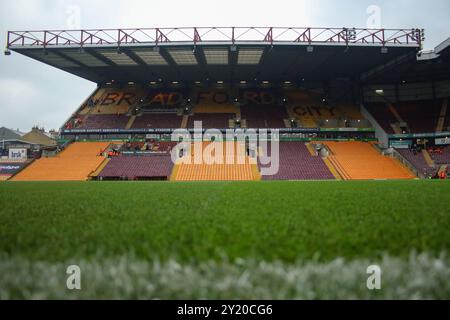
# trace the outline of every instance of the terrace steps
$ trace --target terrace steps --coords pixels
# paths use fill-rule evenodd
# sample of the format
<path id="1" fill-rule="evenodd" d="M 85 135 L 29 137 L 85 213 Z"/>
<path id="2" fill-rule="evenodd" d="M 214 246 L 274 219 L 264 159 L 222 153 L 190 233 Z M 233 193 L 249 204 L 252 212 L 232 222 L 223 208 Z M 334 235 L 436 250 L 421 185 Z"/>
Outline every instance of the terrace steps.
<path id="1" fill-rule="evenodd" d="M 93 173 L 91 173 L 89 177 L 96 177 L 100 174 L 110 161 L 112 159 L 108 158 L 105 158 L 105 159 L 98 167 Z"/>
<path id="2" fill-rule="evenodd" d="M 187 128 L 188 123 L 189 119 L 189 115 L 183 115 L 181 124 L 181 128 L 185 129 L 186 128 Z"/>
<path id="3" fill-rule="evenodd" d="M 134 122 L 136 119 L 136 115 L 132 115 L 134 116 L 131 116 L 128 122 L 125 127 L 125 129 L 129 129 L 133 126 Z"/>
<path id="4" fill-rule="evenodd" d="M 337 181 L 338 180 L 343 180 L 342 176 L 341 176 L 337 170 L 333 165 L 328 157 L 323 159 L 326 165 Z"/>
<path id="5" fill-rule="evenodd" d="M 262 177 L 257 164 L 251 164 L 252 168 L 253 176 L 255 181 L 259 181 L 262 180 Z"/>
<path id="6" fill-rule="evenodd" d="M 339 162 L 334 155 L 332 155 L 327 158 L 334 169 L 333 171 L 336 173 L 339 178 L 339 180 L 351 180 L 351 178 L 348 174 L 344 168 Z"/>
<path id="7" fill-rule="evenodd" d="M 436 129 L 436 132 L 442 132 L 444 127 L 446 117 L 447 113 L 448 105 L 448 99 L 444 99 L 442 105 L 441 110 L 439 116 Z"/>
<path id="8" fill-rule="evenodd" d="M 399 123 L 404 122 L 402 118 L 398 112 L 393 104 L 388 104 L 388 107 L 391 112 L 395 117 Z"/>
<path id="9" fill-rule="evenodd" d="M 307 143 L 305 144 L 308 150 L 311 155 L 312 156 L 316 156 L 316 153 L 311 143 Z"/>
<path id="10" fill-rule="evenodd" d="M 435 163 L 433 159 L 431 157 L 427 150 L 423 149 L 422 152 L 424 158 L 427 164 L 431 167 L 435 167 Z"/>

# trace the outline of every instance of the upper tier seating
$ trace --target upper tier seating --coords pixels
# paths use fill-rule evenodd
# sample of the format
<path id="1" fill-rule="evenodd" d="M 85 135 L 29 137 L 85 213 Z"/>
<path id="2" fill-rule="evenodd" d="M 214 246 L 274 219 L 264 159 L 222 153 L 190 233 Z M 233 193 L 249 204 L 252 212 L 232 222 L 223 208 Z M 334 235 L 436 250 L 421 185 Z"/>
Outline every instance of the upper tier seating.
<path id="1" fill-rule="evenodd" d="M 237 160 L 238 148 L 243 152 L 245 147 L 238 143 L 234 143 L 234 157 L 232 157 L 232 152 L 225 147 L 225 143 L 217 142 L 213 142 L 216 146 L 221 145 L 223 150 L 224 163 L 220 164 L 206 164 L 204 160 L 202 164 L 195 164 L 193 158 L 194 148 L 191 148 L 191 155 L 187 156 L 192 158 L 190 164 L 181 163 L 176 165 L 174 179 L 177 181 L 228 181 L 251 180 L 256 180 L 257 178 L 255 172 L 257 169 L 256 164 L 252 164 L 249 158 L 245 156 L 245 163 L 239 164 Z M 228 164 L 224 162 L 227 156 L 234 160 L 234 164 Z M 203 144 L 203 151 L 210 143 L 205 141 Z"/>
<path id="2" fill-rule="evenodd" d="M 63 151 L 55 157 L 49 158 L 42 158 L 33 162 L 32 164 L 15 176 L 12 180 L 17 181 L 82 181 L 87 180 L 89 175 L 99 167 L 106 158 L 98 155 L 109 146 L 109 142 L 78 142 L 70 145 Z"/>
<path id="3" fill-rule="evenodd" d="M 333 105 L 329 104 L 323 102 L 323 94 L 311 91 L 289 91 L 285 93 L 288 100 L 288 111 L 291 118 L 295 118 L 300 126 L 312 128 L 321 127 L 335 128 L 346 127 L 370 127 L 370 124 L 365 120 L 360 111 L 360 108 L 350 103 L 333 103 Z"/>
<path id="4" fill-rule="evenodd" d="M 246 105 L 241 107 L 241 118 L 247 120 L 247 128 L 285 128 L 284 119 L 288 118 L 285 107 L 266 105 Z"/>
<path id="5" fill-rule="evenodd" d="M 403 120 L 407 123 L 409 128 L 411 132 L 420 133 L 430 133 L 435 132 L 442 104 L 443 101 L 437 100 L 435 101 L 420 101 L 404 102 L 396 103 L 395 107 L 398 112 Z"/>
<path id="6" fill-rule="evenodd" d="M 128 116 L 122 114 L 118 115 L 109 115 L 106 114 L 102 115 L 90 115 L 85 118 L 80 118 L 81 122 L 75 127 L 78 129 L 124 129 L 127 124 L 129 120 Z"/>
<path id="7" fill-rule="evenodd" d="M 106 88 L 101 88 L 88 99 L 79 112 L 80 115 L 93 114 L 126 114 L 132 106 L 136 105 L 143 95 L 143 90 L 134 87 L 124 89 Z"/>
<path id="8" fill-rule="evenodd" d="M 417 171 L 421 173 L 426 177 L 431 177 L 435 175 L 437 171 L 437 169 L 430 167 L 427 163 L 424 157 L 422 152 L 413 152 L 412 150 L 408 149 L 396 149 L 399 153 L 415 167 Z"/>
<path id="9" fill-rule="evenodd" d="M 411 133 L 431 133 L 436 131 L 436 129 L 442 105 L 442 100 L 430 101 L 421 101 L 399 102 L 394 104 L 394 107 L 400 117 L 407 125 Z M 399 121 L 390 109 L 388 103 L 371 103 L 366 105 L 366 107 L 371 114 L 382 128 L 389 134 L 394 134 L 391 124 L 394 123 L 398 123 Z M 444 130 L 446 128 L 444 122 Z"/>
<path id="10" fill-rule="evenodd" d="M 360 142 L 324 142 L 328 147 L 332 153 L 330 159 L 340 173 L 344 175 L 346 179 L 360 180 L 375 179 L 410 179 L 415 178 L 411 172 L 394 159 L 380 154 L 370 143 Z"/>
<path id="11" fill-rule="evenodd" d="M 227 113 L 213 113 L 209 114 L 205 113 L 200 113 L 189 117 L 188 124 L 188 128 L 194 128 L 194 121 L 202 121 L 202 127 L 208 129 L 213 128 L 218 129 L 229 128 L 229 120 L 235 118 L 235 114 Z"/>
<path id="12" fill-rule="evenodd" d="M 154 128 L 167 128 L 176 129 L 181 127 L 182 117 L 172 113 L 166 114 L 160 114 L 146 113 L 140 116 L 137 116 L 131 128 L 141 129 Z"/>
<path id="13" fill-rule="evenodd" d="M 388 105 L 385 103 L 370 103 L 372 104 L 367 104 L 366 107 L 369 112 L 375 119 L 380 126 L 384 129 L 386 133 L 390 134 L 394 134 L 395 133 L 391 125 L 393 123 L 397 122 L 397 120 L 394 115 L 389 109 Z"/>
<path id="14" fill-rule="evenodd" d="M 170 155 L 166 154 L 164 155 L 138 156 L 125 156 L 112 158 L 101 172 L 98 177 L 102 179 L 111 179 L 126 178 L 127 180 L 148 179 L 162 179 L 167 180 L 170 176 L 173 168 L 173 164 Z"/>
<path id="15" fill-rule="evenodd" d="M 277 174 L 272 176 L 263 176 L 263 180 L 334 180 L 334 177 L 320 156 L 312 156 L 303 142 L 280 142 L 279 149 L 279 170 Z M 262 150 L 263 153 L 271 156 L 271 146 L 268 142 L 267 149 L 269 150 Z M 259 167 L 263 167 L 261 163 Z"/>

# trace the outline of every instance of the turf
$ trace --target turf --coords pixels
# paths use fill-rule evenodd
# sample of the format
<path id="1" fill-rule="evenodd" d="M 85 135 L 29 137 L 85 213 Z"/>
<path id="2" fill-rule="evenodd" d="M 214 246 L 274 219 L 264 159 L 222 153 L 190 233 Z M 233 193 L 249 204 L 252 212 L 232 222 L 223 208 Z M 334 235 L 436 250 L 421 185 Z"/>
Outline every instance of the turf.
<path id="1" fill-rule="evenodd" d="M 385 254 L 406 259 L 413 250 L 435 254 L 448 251 L 450 247 L 450 183 L 438 181 L 385 181 L 355 182 L 254 182 L 232 183 L 120 183 L 111 182 L 59 183 L 0 183 L 0 257 L 21 257 L 31 261 L 44 261 L 52 263 L 82 259 L 112 258 L 130 254 L 142 261 L 167 261 L 174 259 L 183 263 L 197 263 L 223 259 L 234 261 L 239 258 L 290 263 L 302 260 L 325 262 L 341 257 L 348 259 L 377 258 Z"/>
<path id="2" fill-rule="evenodd" d="M 195 264 L 185 263 L 181 264 L 172 260 L 162 262 L 141 260 L 128 256 L 91 261 L 81 260 L 76 263 L 81 269 L 81 291 L 69 291 L 66 287 L 66 273 L 67 263 L 33 262 L 22 258 L 0 259 L 0 300 L 9 299 L 227 299 L 260 299 L 264 300 L 279 299 L 450 299 L 450 259 L 447 255 L 412 254 L 406 259 L 386 256 L 376 262 L 382 270 L 381 290 L 368 290 L 366 284 L 368 276 L 365 269 L 375 261 L 367 259 L 357 259 L 350 261 L 338 259 L 328 262 L 309 261 L 292 263 L 257 261 L 249 259 L 234 261 L 212 261 Z"/>

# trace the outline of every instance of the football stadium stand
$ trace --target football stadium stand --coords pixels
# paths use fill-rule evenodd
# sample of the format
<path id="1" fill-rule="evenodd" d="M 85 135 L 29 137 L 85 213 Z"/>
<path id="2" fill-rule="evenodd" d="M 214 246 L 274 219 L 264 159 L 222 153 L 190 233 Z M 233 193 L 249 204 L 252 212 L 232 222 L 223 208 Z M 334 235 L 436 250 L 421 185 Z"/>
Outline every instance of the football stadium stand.
<path id="1" fill-rule="evenodd" d="M 172 129 L 180 128 L 181 126 L 182 117 L 176 114 L 172 113 L 146 113 L 137 116 L 132 124 L 131 128 L 137 129 L 156 128 L 174 128 Z"/>
<path id="2" fill-rule="evenodd" d="M 79 115 L 98 114 L 124 114 L 128 112 L 131 107 L 136 105 L 143 95 L 142 91 L 135 87 L 130 87 L 125 90 L 110 88 L 100 88 L 90 97 L 86 101 L 79 110 Z"/>
<path id="3" fill-rule="evenodd" d="M 173 164 L 170 155 L 163 154 L 161 155 L 135 156 L 124 156 L 112 158 L 98 176 L 99 179 L 104 180 L 168 180 L 172 174 Z"/>
<path id="4" fill-rule="evenodd" d="M 378 30 L 337 28 L 226 28 L 166 28 L 164 33 L 159 29 L 98 30 L 94 32 L 79 30 L 9 32 L 7 51 L 24 55 L 96 83 L 98 87 L 79 107 L 62 126 L 59 135 L 49 135 L 36 129 L 29 135 L 12 135 L 14 141 L 3 141 L 1 156 L 5 163 L 13 157 L 6 148 L 26 150 L 28 159 L 44 157 L 17 171 L 11 164 L 2 168 L 0 176 L 11 175 L 13 180 L 172 180 L 179 181 L 202 180 L 259 180 L 414 179 L 412 171 L 420 177 L 436 177 L 436 172 L 447 171 L 450 160 L 449 150 L 450 116 L 448 101 L 450 94 L 450 42 L 446 41 L 432 52 L 421 52 L 423 38 L 422 29 L 382 29 Z M 260 138 L 280 137 L 279 171 L 276 175 L 260 177 L 265 165 L 253 157 L 271 153 L 270 148 L 253 150 L 236 142 L 230 144 L 245 149 L 244 164 L 207 164 L 187 163 L 194 157 L 191 153 L 172 165 L 169 154 L 175 144 L 170 142 L 174 129 L 182 128 L 185 134 L 192 134 L 195 122 L 201 122 L 203 129 L 233 129 L 235 139 L 247 129 L 279 129 L 275 132 L 253 131 Z M 225 146 L 223 142 L 202 142 L 203 148 L 218 144 Z M 420 147 L 420 152 L 399 147 Z M 227 38 L 232 45 L 217 44 Z M 99 150 L 107 148 L 104 158 Z"/>
<path id="5" fill-rule="evenodd" d="M 325 163 L 323 159 L 319 156 L 312 155 L 303 142 L 280 142 L 279 149 L 279 170 L 277 174 L 272 176 L 264 176 L 262 180 L 334 180 L 335 178 Z M 270 142 L 265 151 L 263 148 L 262 152 L 270 155 L 271 151 Z M 259 164 L 261 168 L 264 165 Z"/>
<path id="6" fill-rule="evenodd" d="M 95 114 L 91 115 L 88 115 L 84 117 L 80 117 L 78 124 L 75 128 L 80 129 L 124 129 L 127 124 L 129 120 L 129 117 L 123 114 L 103 114 L 101 115 Z"/>
<path id="7" fill-rule="evenodd" d="M 439 148 L 435 148 L 428 150 L 428 152 L 435 164 L 440 165 L 446 165 L 450 164 L 450 146 L 444 146 L 446 147 Z"/>
<path id="8" fill-rule="evenodd" d="M 438 124 L 443 103 L 443 100 L 428 100 L 426 101 L 419 101 L 399 102 L 394 104 L 384 103 L 370 103 L 366 105 L 368 110 L 376 120 L 381 127 L 389 134 L 399 133 L 403 132 L 401 124 L 404 124 L 404 130 L 413 133 L 431 133 L 444 130 L 445 124 L 445 115 L 443 118 L 442 127 L 439 131 Z"/>
<path id="9" fill-rule="evenodd" d="M 229 128 L 229 121 L 235 119 L 235 114 L 227 113 L 198 113 L 189 117 L 188 124 L 187 128 L 194 128 L 194 121 L 202 121 L 202 127 L 208 129 L 214 128 L 218 129 Z"/>
<path id="10" fill-rule="evenodd" d="M 194 159 L 195 147 L 195 142 L 192 146 L 190 155 L 185 156 L 189 158 L 187 163 L 181 159 L 179 161 L 175 166 L 174 171 L 172 176 L 172 180 L 179 181 L 228 181 L 259 180 L 260 177 L 258 173 L 256 161 L 252 161 L 249 157 L 245 155 L 245 145 L 238 143 L 231 143 L 232 147 L 233 151 L 226 147 L 230 143 L 214 142 L 203 142 L 202 145 L 203 151 L 207 147 L 216 147 L 219 152 L 222 148 L 223 155 L 221 163 L 208 163 L 212 162 L 211 159 L 203 159 L 202 164 L 196 164 Z M 227 158 L 232 160 L 233 164 L 227 164 L 226 161 Z M 243 155 L 243 161 L 239 162 L 238 156 Z"/>
<path id="11" fill-rule="evenodd" d="M 328 104 L 328 101 L 322 97 L 317 93 L 299 90 L 295 91 L 290 90 L 286 94 L 288 104 L 287 108 L 290 119 L 296 119 L 300 126 L 308 128 L 315 128 L 319 127 L 328 128 L 339 128 L 352 127 L 356 128 L 361 127 L 370 127 L 370 125 L 362 115 L 358 106 L 348 103 L 340 103 Z"/>
<path id="12" fill-rule="evenodd" d="M 109 142 L 78 142 L 70 145 L 63 151 L 55 157 L 45 158 L 38 159 L 11 179 L 15 181 L 83 181 L 88 179 L 89 175 L 99 167 L 105 159 L 100 153 L 104 151 L 110 144 Z"/>
<path id="13" fill-rule="evenodd" d="M 241 107 L 241 117 L 246 123 L 246 128 L 285 128 L 284 119 L 289 118 L 284 107 L 269 105 L 246 105 Z"/>
<path id="14" fill-rule="evenodd" d="M 397 122 L 397 120 L 391 110 L 386 103 L 372 103 L 370 104 L 366 104 L 366 108 L 372 115 L 378 123 L 385 131 L 385 132 L 389 134 L 402 133 L 394 130 L 393 124 Z"/>
<path id="15" fill-rule="evenodd" d="M 396 103 L 395 107 L 399 114 L 401 118 L 408 126 L 410 132 L 418 133 L 435 132 L 437 127 L 437 124 L 442 104 L 442 100 L 438 100 L 434 101 L 426 101 L 408 102 L 404 102 Z"/>
<path id="16" fill-rule="evenodd" d="M 436 174 L 437 170 L 433 167 L 428 164 L 424 157 L 423 153 L 421 152 L 414 151 L 409 149 L 396 149 L 398 153 L 402 156 L 412 165 L 416 168 L 416 170 L 424 175 L 424 177 L 432 177 Z"/>
<path id="17" fill-rule="evenodd" d="M 329 158 L 333 165 L 344 180 L 362 180 L 385 179 L 411 179 L 416 177 L 410 171 L 393 158 L 381 155 L 371 143 L 353 141 L 355 142 L 324 142 L 331 152 Z"/>

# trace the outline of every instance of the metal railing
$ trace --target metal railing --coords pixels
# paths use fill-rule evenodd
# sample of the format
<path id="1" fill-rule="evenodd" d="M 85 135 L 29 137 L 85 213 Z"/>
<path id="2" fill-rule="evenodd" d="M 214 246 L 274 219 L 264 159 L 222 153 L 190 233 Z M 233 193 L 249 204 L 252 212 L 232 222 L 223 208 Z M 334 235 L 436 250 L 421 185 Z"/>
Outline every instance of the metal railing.
<path id="1" fill-rule="evenodd" d="M 212 43 L 230 43 L 253 42 L 271 44 L 285 42 L 312 44 L 317 43 L 344 44 L 348 45 L 357 44 L 375 44 L 383 46 L 392 45 L 407 45 L 420 47 L 423 40 L 423 29 L 378 29 L 356 28 L 323 28 L 301 27 L 183 27 L 179 28 L 142 28 L 108 29 L 58 30 L 14 31 L 9 31 L 7 37 L 7 48 L 34 47 L 75 46 L 79 47 L 88 46 L 117 46 L 139 44 L 157 45 L 161 43 Z"/>

